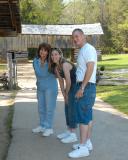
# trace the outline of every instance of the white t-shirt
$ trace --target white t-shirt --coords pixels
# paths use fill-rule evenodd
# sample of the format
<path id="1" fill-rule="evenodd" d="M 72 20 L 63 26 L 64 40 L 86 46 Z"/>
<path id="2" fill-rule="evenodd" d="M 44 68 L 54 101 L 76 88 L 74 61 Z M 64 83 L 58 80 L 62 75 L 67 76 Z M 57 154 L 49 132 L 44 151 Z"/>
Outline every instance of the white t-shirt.
<path id="1" fill-rule="evenodd" d="M 97 61 L 97 55 L 96 50 L 93 46 L 88 43 L 86 43 L 80 50 L 78 54 L 77 63 L 77 65 L 76 78 L 78 82 L 82 82 L 84 79 L 85 74 L 87 69 L 87 64 L 88 62 L 92 62 L 96 63 L 94 65 L 94 69 L 91 77 L 89 81 L 89 82 L 96 83 L 96 77 Z"/>

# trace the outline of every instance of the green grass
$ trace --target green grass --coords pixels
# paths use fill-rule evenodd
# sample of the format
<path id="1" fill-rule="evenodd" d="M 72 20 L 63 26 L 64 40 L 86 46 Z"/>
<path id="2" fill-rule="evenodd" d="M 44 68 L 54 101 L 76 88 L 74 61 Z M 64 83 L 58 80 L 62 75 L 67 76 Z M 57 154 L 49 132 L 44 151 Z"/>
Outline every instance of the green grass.
<path id="1" fill-rule="evenodd" d="M 120 86 L 97 86 L 97 96 L 106 102 L 110 104 L 115 108 L 126 114 L 128 114 L 128 85 L 122 85 Z"/>
<path id="2" fill-rule="evenodd" d="M 127 114 L 128 114 L 128 85 L 123 85 L 123 84 L 119 86 L 97 86 L 97 96 L 99 97 L 106 102 L 110 104 L 115 108 Z M 105 66 L 105 71 L 111 71 L 117 69 L 128 69 L 128 54 L 117 54 L 113 55 L 102 55 L 102 61 L 100 61 L 98 62 L 98 66 Z M 124 72 L 120 73 L 121 74 L 109 72 L 105 72 L 104 75 L 108 77 L 119 78 L 128 78 L 128 73 Z"/>
<path id="3" fill-rule="evenodd" d="M 116 54 L 112 55 L 102 55 L 102 61 L 100 61 L 98 62 L 98 66 L 100 66 L 104 65 L 105 66 L 105 70 L 109 70 L 120 69 L 128 69 L 128 54 Z"/>
<path id="4" fill-rule="evenodd" d="M 7 68 L 5 64 L 0 64 L 0 73 L 1 73 L 5 72 Z"/>

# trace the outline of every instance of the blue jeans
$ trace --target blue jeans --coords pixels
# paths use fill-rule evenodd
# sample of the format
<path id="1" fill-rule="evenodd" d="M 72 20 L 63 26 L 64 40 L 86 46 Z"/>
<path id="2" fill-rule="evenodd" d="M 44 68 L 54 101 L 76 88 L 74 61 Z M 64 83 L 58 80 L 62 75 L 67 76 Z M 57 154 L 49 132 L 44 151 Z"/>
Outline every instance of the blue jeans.
<path id="1" fill-rule="evenodd" d="M 77 123 L 82 124 L 88 125 L 88 124 L 92 119 L 92 108 L 94 104 L 96 96 L 96 85 L 93 83 L 88 83 L 85 88 L 84 90 L 83 97 L 80 98 L 75 100 L 75 102 L 77 113 Z M 80 84 L 77 84 L 76 91 L 78 91 L 81 86 Z"/>
<path id="2" fill-rule="evenodd" d="M 57 94 L 57 90 L 46 89 L 44 90 L 37 90 L 38 107 L 38 108 L 40 120 L 40 126 L 45 127 L 43 128 L 49 129 L 53 128 L 54 112 L 55 112 L 56 104 Z"/>
<path id="3" fill-rule="evenodd" d="M 68 127 L 73 129 L 74 127 L 74 130 L 77 126 L 76 117 L 76 107 L 74 102 L 75 98 L 75 92 L 76 84 L 72 84 L 72 85 L 68 94 L 68 104 L 65 104 L 65 110 L 66 124 Z"/>

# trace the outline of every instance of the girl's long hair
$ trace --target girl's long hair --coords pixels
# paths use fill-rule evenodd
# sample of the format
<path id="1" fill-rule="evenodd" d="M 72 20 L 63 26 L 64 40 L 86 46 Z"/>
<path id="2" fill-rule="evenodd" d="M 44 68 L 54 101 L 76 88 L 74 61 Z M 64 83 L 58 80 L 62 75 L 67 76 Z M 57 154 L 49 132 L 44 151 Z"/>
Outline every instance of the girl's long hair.
<path id="1" fill-rule="evenodd" d="M 49 56 L 49 72 L 53 73 L 54 75 L 55 73 L 56 63 L 53 62 L 51 58 L 51 55 L 53 51 L 57 51 L 61 56 L 60 61 L 59 59 L 59 64 L 62 64 L 65 60 L 63 57 L 63 53 L 60 48 L 53 48 L 50 53 Z"/>

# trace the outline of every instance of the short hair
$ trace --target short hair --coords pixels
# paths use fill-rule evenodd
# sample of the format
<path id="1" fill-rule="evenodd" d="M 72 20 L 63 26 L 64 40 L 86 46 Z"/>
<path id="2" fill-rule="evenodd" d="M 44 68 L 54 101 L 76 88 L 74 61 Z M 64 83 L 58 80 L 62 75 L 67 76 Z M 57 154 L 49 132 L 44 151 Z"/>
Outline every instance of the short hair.
<path id="1" fill-rule="evenodd" d="M 82 29 L 78 28 L 77 28 L 73 30 L 72 34 L 76 32 L 79 32 L 84 35 L 84 33 Z"/>

